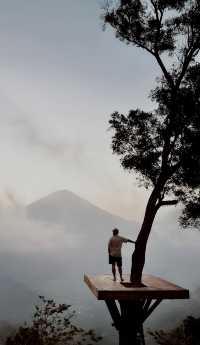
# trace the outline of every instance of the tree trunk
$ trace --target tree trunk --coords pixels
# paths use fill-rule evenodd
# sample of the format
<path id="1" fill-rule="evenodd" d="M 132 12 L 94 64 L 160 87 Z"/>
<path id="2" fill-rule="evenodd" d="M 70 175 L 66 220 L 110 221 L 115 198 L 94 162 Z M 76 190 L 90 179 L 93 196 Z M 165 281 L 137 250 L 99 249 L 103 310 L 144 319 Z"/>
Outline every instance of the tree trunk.
<path id="1" fill-rule="evenodd" d="M 164 183 L 159 183 L 154 189 L 152 192 L 148 201 L 142 226 L 136 241 L 135 248 L 135 249 L 132 256 L 132 264 L 131 271 L 130 280 L 133 284 L 137 286 L 141 286 L 142 284 L 142 273 L 145 262 L 145 259 L 146 247 L 149 236 L 155 216 L 160 206 L 159 205 L 159 201 L 160 193 L 163 189 Z"/>
<path id="2" fill-rule="evenodd" d="M 138 342 L 138 338 L 144 339 L 143 338 L 143 326 L 142 315 L 143 317 L 142 309 L 142 305 L 141 301 L 125 301 L 121 300 L 119 301 L 121 312 L 121 326 L 119 330 L 119 345 L 136 345 L 142 342 Z"/>

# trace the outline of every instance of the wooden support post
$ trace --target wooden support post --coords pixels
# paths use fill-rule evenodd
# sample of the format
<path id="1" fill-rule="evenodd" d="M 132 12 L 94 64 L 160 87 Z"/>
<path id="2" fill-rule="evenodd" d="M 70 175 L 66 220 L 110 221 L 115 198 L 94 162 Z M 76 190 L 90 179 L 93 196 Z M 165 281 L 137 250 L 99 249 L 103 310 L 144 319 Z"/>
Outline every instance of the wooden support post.
<path id="1" fill-rule="evenodd" d="M 114 325 L 116 329 L 119 330 L 121 326 L 121 316 L 116 304 L 116 301 L 114 300 L 105 300 L 105 302 L 107 306 L 113 321 L 113 327 Z"/>
<path id="2" fill-rule="evenodd" d="M 119 332 L 119 345 L 135 345 L 142 344 L 142 337 L 144 341 L 143 332 L 142 311 L 142 303 L 139 301 L 124 301 L 120 300 L 119 302 L 121 311 L 121 326 Z"/>
<path id="3" fill-rule="evenodd" d="M 115 300 L 105 300 L 105 301 L 113 321 L 113 325 L 117 330 L 119 334 L 119 345 L 145 345 L 145 341 L 143 327 L 144 322 L 161 302 L 161 298 L 156 300 L 152 303 L 152 299 L 138 300 L 129 301 L 123 300 L 118 300 L 119 305 L 121 310 L 118 309 L 117 304 Z"/>
<path id="4" fill-rule="evenodd" d="M 150 307 L 151 302 L 150 301 L 149 308 L 146 310 L 145 310 L 143 318 L 143 322 L 150 316 L 155 309 L 162 301 L 162 299 L 157 299 Z"/>
<path id="5" fill-rule="evenodd" d="M 145 301 L 143 308 L 144 313 L 146 313 L 152 301 L 153 300 L 149 298 L 148 297 Z"/>

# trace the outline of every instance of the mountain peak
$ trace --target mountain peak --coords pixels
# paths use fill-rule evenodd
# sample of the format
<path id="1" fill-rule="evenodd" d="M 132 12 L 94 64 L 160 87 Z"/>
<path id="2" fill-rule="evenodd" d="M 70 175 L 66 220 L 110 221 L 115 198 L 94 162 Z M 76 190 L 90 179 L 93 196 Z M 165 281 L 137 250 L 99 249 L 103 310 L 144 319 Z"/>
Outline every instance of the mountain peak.
<path id="1" fill-rule="evenodd" d="M 68 190 L 62 189 L 64 190 L 59 190 L 49 194 L 37 200 L 29 205 L 28 206 L 29 209 L 38 206 L 42 206 L 46 205 L 52 206 L 57 208 L 60 207 L 61 209 L 65 209 L 74 207 L 78 208 L 80 207 L 89 208 L 89 207 L 100 211 L 101 212 L 110 214 L 109 213 L 94 205 L 86 199 L 82 198 L 73 192 Z"/>
<path id="2" fill-rule="evenodd" d="M 27 210 L 28 216 L 36 220 L 45 221 L 43 222 L 51 223 L 51 222 L 59 224 L 73 224 L 73 228 L 77 223 L 83 225 L 88 226 L 92 224 L 96 226 L 97 223 L 102 224 L 106 218 L 108 220 L 112 227 L 116 227 L 120 223 L 127 223 L 132 224 L 134 223 L 125 220 L 118 216 L 116 216 L 94 205 L 88 201 L 78 196 L 74 193 L 70 191 L 66 190 L 59 190 L 48 195 L 38 200 L 27 206 Z"/>

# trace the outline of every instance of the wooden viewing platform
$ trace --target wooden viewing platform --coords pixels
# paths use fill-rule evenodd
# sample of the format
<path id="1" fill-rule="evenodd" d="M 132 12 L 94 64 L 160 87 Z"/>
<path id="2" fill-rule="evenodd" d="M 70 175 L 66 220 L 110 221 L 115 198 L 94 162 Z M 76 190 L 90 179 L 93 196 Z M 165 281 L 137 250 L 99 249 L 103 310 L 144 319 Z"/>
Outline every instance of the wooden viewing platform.
<path id="1" fill-rule="evenodd" d="M 87 275 L 84 276 L 84 280 L 85 282 L 98 300 L 114 299 L 115 300 L 134 300 L 142 298 L 161 299 L 185 299 L 189 298 L 189 290 L 180 287 L 172 283 L 155 276 L 145 274 L 143 277 L 142 281 L 145 286 L 143 287 L 133 287 L 130 282 L 129 275 L 124 275 L 124 282 L 122 283 L 119 281 L 113 281 L 112 275 L 89 276 Z"/>
<path id="2" fill-rule="evenodd" d="M 165 299 L 189 299 L 189 290 L 183 288 L 165 280 L 151 275 L 142 275 L 142 282 L 144 286 L 140 287 L 136 287 L 131 284 L 129 280 L 130 275 L 124 275 L 124 282 L 117 281 L 113 281 L 113 275 L 106 275 L 92 276 L 84 275 L 84 281 L 98 300 L 104 300 L 110 313 L 113 323 L 119 333 L 119 345 L 145 345 L 145 341 L 143 328 L 143 324 L 145 321 L 152 313 L 159 304 Z"/>

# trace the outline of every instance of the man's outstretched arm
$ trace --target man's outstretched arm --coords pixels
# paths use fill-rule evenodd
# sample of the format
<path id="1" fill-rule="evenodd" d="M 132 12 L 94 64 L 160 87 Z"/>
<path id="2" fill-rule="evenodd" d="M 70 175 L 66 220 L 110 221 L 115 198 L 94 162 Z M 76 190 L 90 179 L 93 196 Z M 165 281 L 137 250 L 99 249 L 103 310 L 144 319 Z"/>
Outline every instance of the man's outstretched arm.
<path id="1" fill-rule="evenodd" d="M 127 242 L 132 243 L 136 243 L 136 242 L 131 240 L 127 238 L 121 237 L 121 238 L 124 243 L 129 243 Z"/>
<path id="2" fill-rule="evenodd" d="M 129 239 L 128 238 L 127 242 L 132 243 L 134 243 L 135 245 L 136 242 Z"/>

